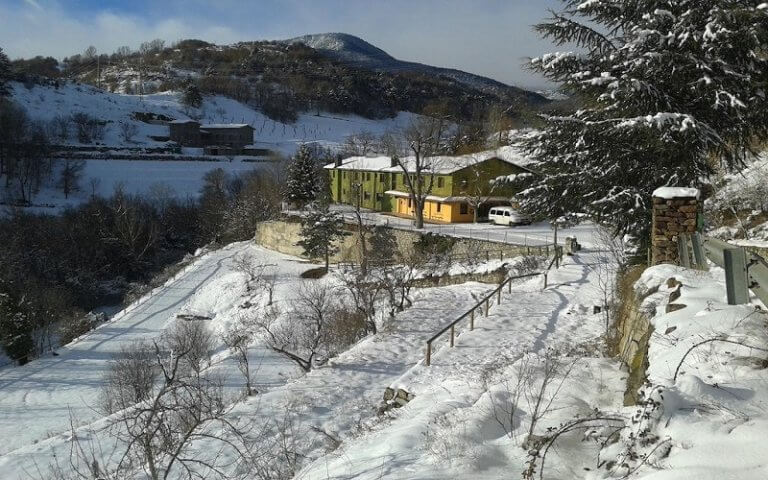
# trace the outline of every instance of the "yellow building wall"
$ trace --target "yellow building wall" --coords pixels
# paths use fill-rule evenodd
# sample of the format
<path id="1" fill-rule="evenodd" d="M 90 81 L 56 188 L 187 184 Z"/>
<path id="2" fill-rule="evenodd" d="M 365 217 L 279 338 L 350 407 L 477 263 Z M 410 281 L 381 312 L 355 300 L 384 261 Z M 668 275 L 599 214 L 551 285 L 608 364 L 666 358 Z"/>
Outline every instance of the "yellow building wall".
<path id="1" fill-rule="evenodd" d="M 424 217 L 425 221 L 452 223 L 472 222 L 474 219 L 474 211 L 472 207 L 468 205 L 466 214 L 461 214 L 460 203 L 440 203 L 438 212 L 438 202 L 427 200 L 424 206 Z M 399 197 L 394 199 L 394 212 L 400 215 L 414 217 L 414 209 L 412 205 L 409 208 L 409 198 Z"/>

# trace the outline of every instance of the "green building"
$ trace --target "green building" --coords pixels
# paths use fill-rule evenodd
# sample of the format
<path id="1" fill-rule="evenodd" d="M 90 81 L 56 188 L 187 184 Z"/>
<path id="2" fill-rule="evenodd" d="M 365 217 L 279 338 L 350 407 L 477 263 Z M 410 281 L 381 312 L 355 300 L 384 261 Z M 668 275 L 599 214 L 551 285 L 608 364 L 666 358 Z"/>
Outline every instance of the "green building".
<path id="1" fill-rule="evenodd" d="M 515 193 L 507 183 L 496 181 L 501 177 L 520 174 L 534 174 L 532 170 L 524 166 L 527 162 L 514 147 L 503 147 L 499 149 L 469 155 L 430 157 L 424 163 L 430 167 L 423 175 L 426 183 L 425 189 L 432 186 L 424 206 L 424 219 L 428 221 L 450 223 L 474 221 L 476 208 L 481 218 L 491 206 L 507 204 Z M 402 158 L 399 164 L 389 157 L 350 157 L 325 166 L 328 172 L 332 199 L 336 203 L 355 205 L 371 210 L 389 212 L 401 216 L 413 217 L 414 210 L 405 179 L 406 171 L 412 176 L 414 172 L 414 159 L 410 157 Z"/>

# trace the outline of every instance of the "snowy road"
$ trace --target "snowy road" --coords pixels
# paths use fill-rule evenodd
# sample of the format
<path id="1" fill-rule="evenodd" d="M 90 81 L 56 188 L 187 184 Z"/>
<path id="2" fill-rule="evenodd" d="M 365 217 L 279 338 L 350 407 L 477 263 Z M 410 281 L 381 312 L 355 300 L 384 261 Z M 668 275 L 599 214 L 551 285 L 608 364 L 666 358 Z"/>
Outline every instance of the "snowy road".
<path id="1" fill-rule="evenodd" d="M 136 340 L 156 338 L 174 317 L 179 308 L 202 286 L 221 271 L 225 262 L 237 253 L 238 249 L 222 249 L 202 257 L 185 273 L 122 317 L 103 325 L 80 340 L 59 349 L 56 356 L 48 355 L 21 367 L 8 367 L 0 370 L 0 430 L 5 438 L 14 438 L 15 442 L 0 444 L 0 455 L 22 445 L 68 429 L 70 414 L 80 422 L 87 422 L 100 415 L 93 410 L 102 387 L 102 380 L 110 358 L 125 345 Z"/>
<path id="2" fill-rule="evenodd" d="M 422 231 L 438 234 L 504 243 L 534 246 L 552 244 L 554 240 L 554 231 L 551 225 L 546 222 L 535 223 L 531 225 L 505 226 L 484 222 L 480 223 L 464 223 L 446 224 L 426 223 Z M 589 221 L 572 227 L 558 229 L 558 243 L 562 245 L 564 237 L 575 236 L 581 245 L 588 247 L 598 247 L 601 241 L 596 237 L 597 227 Z M 414 230 L 413 223 L 411 219 L 370 211 L 365 211 L 363 217 L 365 222 L 372 225 L 384 225 L 394 228 L 409 230 Z M 342 213 L 348 222 L 355 223 L 356 219 L 349 205 L 333 205 L 334 210 Z M 302 213 L 295 211 L 291 213 Z"/>

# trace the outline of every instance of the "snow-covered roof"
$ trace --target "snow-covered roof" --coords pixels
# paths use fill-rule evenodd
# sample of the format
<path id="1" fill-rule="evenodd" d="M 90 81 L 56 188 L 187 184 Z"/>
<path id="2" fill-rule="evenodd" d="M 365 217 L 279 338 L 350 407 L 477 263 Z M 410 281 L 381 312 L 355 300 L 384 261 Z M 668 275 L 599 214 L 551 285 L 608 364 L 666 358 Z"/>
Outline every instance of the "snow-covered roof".
<path id="1" fill-rule="evenodd" d="M 451 202 L 463 202 L 469 200 L 469 197 L 465 196 L 450 196 L 444 197 L 433 195 L 428 195 L 424 197 L 426 200 L 446 203 Z M 411 193 L 395 190 L 388 190 L 383 193 L 395 197 L 410 197 Z M 483 197 L 485 202 L 509 201 L 508 197 L 495 196 L 497 197 Z"/>
<path id="2" fill-rule="evenodd" d="M 450 174 L 467 167 L 481 163 L 490 159 L 495 158 L 527 170 L 526 166 L 534 162 L 523 156 L 517 148 L 509 146 L 505 146 L 497 149 L 459 156 L 443 156 L 429 157 L 424 163 L 431 166 L 427 171 L 439 174 Z M 338 167 L 333 163 L 327 165 L 323 168 L 330 169 L 357 170 L 366 170 L 388 172 L 403 172 L 400 165 L 392 166 L 391 157 L 387 156 L 371 157 L 356 156 L 342 160 L 342 164 Z M 412 173 L 415 169 L 415 156 L 400 158 L 400 162 Z"/>
<path id="3" fill-rule="evenodd" d="M 652 195 L 653 197 L 665 199 L 682 198 L 699 198 L 700 192 L 697 188 L 673 187 L 660 187 L 655 190 Z"/>
<path id="4" fill-rule="evenodd" d="M 391 166 L 391 158 L 387 156 L 370 157 L 360 156 L 354 156 L 343 159 L 341 165 L 337 166 L 334 162 L 323 167 L 327 169 L 358 170 L 381 171 Z"/>
<path id="5" fill-rule="evenodd" d="M 203 129 L 229 129 L 227 128 L 237 129 L 245 127 L 250 127 L 250 124 L 205 124 L 200 126 Z"/>
<path id="6" fill-rule="evenodd" d="M 177 119 L 179 120 L 174 120 L 169 123 L 173 124 L 181 124 L 198 123 L 200 123 L 196 121 L 191 119 Z"/>

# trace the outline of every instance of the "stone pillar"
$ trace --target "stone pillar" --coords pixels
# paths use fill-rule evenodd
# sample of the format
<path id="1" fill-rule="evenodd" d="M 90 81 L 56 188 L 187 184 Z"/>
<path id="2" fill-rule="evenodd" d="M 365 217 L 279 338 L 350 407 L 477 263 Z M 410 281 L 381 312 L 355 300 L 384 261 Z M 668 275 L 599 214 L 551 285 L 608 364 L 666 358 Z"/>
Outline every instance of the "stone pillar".
<path id="1" fill-rule="evenodd" d="M 653 206 L 652 219 L 651 266 L 665 263 L 678 264 L 678 235 L 682 233 L 694 233 L 697 229 L 697 217 L 700 211 L 701 205 L 699 198 L 700 194 L 698 189 L 692 188 L 662 187 L 653 192 Z"/>

